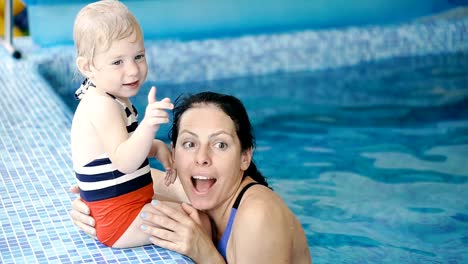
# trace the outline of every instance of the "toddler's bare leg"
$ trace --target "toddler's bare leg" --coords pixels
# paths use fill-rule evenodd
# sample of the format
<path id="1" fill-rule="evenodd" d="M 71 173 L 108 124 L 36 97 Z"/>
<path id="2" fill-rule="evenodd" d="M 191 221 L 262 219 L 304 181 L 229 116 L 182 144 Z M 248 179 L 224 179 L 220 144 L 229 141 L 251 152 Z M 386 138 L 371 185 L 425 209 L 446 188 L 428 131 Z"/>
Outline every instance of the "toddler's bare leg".
<path id="1" fill-rule="evenodd" d="M 129 227 L 121 237 L 114 243 L 113 248 L 127 248 L 141 246 L 151 244 L 149 240 L 149 236 L 143 232 L 140 228 L 143 223 L 142 219 L 140 215 L 142 211 L 150 212 L 154 214 L 158 214 L 158 212 L 153 208 L 151 204 L 145 204 L 141 211 Z M 179 210 L 183 210 L 179 203 L 169 203 L 169 205 Z"/>
<path id="2" fill-rule="evenodd" d="M 145 245 L 150 244 L 149 236 L 144 233 L 140 228 L 142 221 L 140 215 L 142 211 L 153 211 L 151 204 L 146 204 L 139 213 L 135 219 L 129 227 L 119 239 L 114 243 L 113 248 L 127 248 Z"/>

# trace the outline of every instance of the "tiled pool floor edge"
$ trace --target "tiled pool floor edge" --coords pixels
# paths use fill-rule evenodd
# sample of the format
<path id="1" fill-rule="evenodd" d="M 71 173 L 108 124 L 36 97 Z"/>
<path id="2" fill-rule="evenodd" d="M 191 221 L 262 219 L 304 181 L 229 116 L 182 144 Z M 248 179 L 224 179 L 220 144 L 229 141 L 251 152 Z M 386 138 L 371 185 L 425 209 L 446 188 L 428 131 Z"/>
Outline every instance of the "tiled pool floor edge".
<path id="1" fill-rule="evenodd" d="M 108 248 L 90 238 L 75 227 L 69 217 L 70 203 L 74 196 L 68 192 L 68 188 L 75 182 L 71 164 L 71 153 L 69 145 L 69 132 L 72 114 L 46 81 L 37 73 L 36 65 L 26 58 L 17 62 L 0 51 L 0 73 L 0 89 L 2 93 L 0 104 L 3 109 L 0 114 L 0 191 L 1 195 L 0 210 L 0 263 L 6 263 L 128 263 L 149 262 L 158 263 L 191 263 L 189 259 L 176 253 L 152 246 L 121 250 Z"/>

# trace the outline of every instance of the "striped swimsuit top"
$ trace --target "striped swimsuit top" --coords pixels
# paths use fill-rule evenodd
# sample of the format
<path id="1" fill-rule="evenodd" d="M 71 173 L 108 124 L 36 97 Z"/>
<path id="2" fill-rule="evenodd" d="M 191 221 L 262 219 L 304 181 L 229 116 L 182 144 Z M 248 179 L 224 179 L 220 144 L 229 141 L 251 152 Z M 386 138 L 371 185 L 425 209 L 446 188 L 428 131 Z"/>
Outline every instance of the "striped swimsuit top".
<path id="1" fill-rule="evenodd" d="M 74 166 L 76 176 L 81 192 L 80 191 L 81 198 L 88 202 L 99 201 L 116 197 L 139 189 L 149 184 L 152 184 L 152 180 L 149 163 L 148 159 L 145 159 L 138 169 L 132 173 L 126 174 L 116 169 L 113 165 L 107 154 L 103 153 L 98 157 L 84 166 Z M 107 94 L 121 105 L 123 110 L 126 114 L 127 120 L 126 126 L 129 136 L 134 132 L 138 125 L 137 119 L 138 115 L 136 108 L 132 105 L 133 113 L 127 105 L 111 94 Z M 89 87 L 95 87 L 91 82 L 85 80 L 75 94 L 79 100 Z"/>

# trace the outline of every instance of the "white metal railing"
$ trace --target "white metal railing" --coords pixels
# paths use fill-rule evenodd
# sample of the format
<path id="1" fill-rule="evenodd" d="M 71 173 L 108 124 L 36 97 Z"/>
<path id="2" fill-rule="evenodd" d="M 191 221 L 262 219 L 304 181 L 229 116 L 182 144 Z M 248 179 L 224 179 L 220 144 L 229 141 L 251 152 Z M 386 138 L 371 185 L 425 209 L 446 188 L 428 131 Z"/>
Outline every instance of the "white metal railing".
<path id="1" fill-rule="evenodd" d="M 13 57 L 17 59 L 21 58 L 21 53 L 14 47 L 13 42 L 13 0 L 6 0 L 5 3 L 4 13 L 5 11 L 4 19 L 5 17 L 4 26 L 5 26 L 3 39 L 0 39 L 0 43 Z"/>

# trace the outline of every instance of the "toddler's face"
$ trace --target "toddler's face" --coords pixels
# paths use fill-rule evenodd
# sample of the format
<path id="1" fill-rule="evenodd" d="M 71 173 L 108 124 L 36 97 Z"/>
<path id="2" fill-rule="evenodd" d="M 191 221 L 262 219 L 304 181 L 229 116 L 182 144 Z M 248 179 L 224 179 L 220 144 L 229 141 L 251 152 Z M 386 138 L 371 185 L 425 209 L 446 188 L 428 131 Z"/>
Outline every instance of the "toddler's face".
<path id="1" fill-rule="evenodd" d="M 90 67 L 92 72 L 90 79 L 96 86 L 99 89 L 121 98 L 128 98 L 136 95 L 146 78 L 148 69 L 146 59 L 143 39 L 137 40 L 134 33 L 130 36 L 120 40 L 113 41 L 109 49 L 105 50 L 101 50 L 97 49 L 93 62 Z"/>

